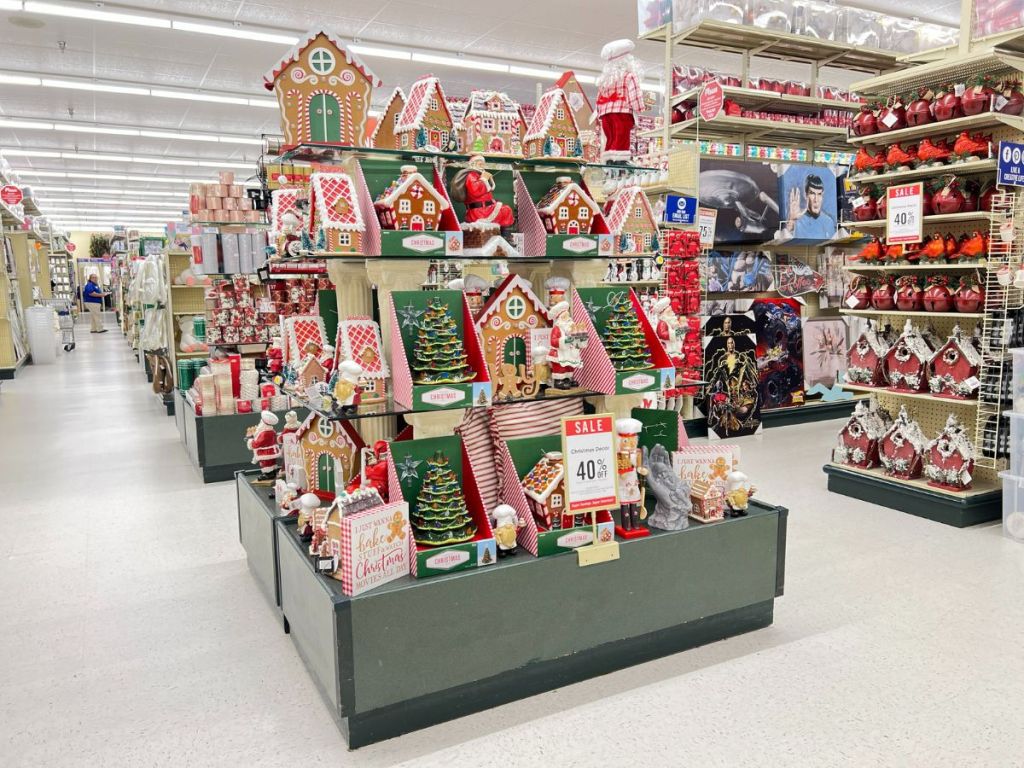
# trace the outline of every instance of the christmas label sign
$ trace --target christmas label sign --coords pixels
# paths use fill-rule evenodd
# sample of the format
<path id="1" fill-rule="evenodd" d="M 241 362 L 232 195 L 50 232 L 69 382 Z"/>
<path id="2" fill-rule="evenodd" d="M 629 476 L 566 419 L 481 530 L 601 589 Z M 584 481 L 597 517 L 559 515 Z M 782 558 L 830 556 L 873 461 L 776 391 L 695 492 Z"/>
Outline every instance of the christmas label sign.
<path id="1" fill-rule="evenodd" d="M 909 184 L 889 187 L 886 192 L 887 204 L 887 226 L 886 241 L 888 245 L 920 243 L 923 237 L 923 181 Z"/>
<path id="2" fill-rule="evenodd" d="M 9 184 L 0 188 L 0 199 L 8 206 L 21 204 L 23 198 L 23 191 L 17 186 Z"/>
<path id="3" fill-rule="evenodd" d="M 615 464 L 614 416 L 610 413 L 562 418 L 562 440 L 566 498 L 568 511 L 575 514 L 605 510 L 618 506 Z"/>
<path id="4" fill-rule="evenodd" d="M 409 528 L 409 505 L 404 502 L 395 502 L 341 518 L 342 535 L 341 570 L 343 591 L 350 596 L 358 595 L 380 585 L 407 575 L 410 567 Z"/>
<path id="5" fill-rule="evenodd" d="M 705 207 L 699 207 L 697 215 L 697 225 L 699 236 L 699 241 L 702 248 L 711 248 L 714 244 L 717 221 L 717 209 Z"/>

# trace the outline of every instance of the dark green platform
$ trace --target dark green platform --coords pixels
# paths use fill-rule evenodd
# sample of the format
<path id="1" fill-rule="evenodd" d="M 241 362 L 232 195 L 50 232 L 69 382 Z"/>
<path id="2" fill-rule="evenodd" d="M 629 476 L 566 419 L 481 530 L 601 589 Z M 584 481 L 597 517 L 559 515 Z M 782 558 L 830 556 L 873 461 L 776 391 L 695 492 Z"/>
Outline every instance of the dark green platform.
<path id="1" fill-rule="evenodd" d="M 800 405 L 790 407 L 769 409 L 762 409 L 761 414 L 762 425 L 766 428 L 777 427 L 849 417 L 859 400 L 864 398 L 852 398 L 833 402 L 813 401 Z"/>
<path id="2" fill-rule="evenodd" d="M 656 532 L 644 539 L 620 542 L 620 560 L 580 569 L 573 553 L 537 559 L 524 552 L 491 566 L 423 580 L 406 577 L 354 598 L 342 595 L 340 582 L 315 573 L 304 543 L 298 539 L 293 518 L 275 518 L 268 488 L 251 486 L 252 472 L 237 475 L 240 535 L 253 574 L 271 605 L 279 604 L 285 628 L 351 749 L 629 666 L 771 625 L 775 598 L 784 592 L 787 509 L 754 503 L 750 516 L 675 532 Z"/>
<path id="3" fill-rule="evenodd" d="M 822 468 L 828 476 L 828 490 L 902 512 L 960 528 L 1000 519 L 1002 515 L 1002 496 L 999 490 L 959 497 L 905 484 L 901 482 L 863 474 L 832 464 L 827 464 Z"/>

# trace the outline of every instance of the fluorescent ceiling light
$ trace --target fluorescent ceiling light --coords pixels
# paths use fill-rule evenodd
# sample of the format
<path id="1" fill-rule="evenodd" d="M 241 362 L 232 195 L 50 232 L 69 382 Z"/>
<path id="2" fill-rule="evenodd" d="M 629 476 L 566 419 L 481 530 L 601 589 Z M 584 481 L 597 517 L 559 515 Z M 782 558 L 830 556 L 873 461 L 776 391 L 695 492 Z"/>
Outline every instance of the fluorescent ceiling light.
<path id="1" fill-rule="evenodd" d="M 16 75 L 0 74 L 0 84 L 24 85 L 29 86 L 38 86 L 42 83 L 39 78 L 35 77 Z"/>
<path id="2" fill-rule="evenodd" d="M 388 48 L 358 44 L 353 44 L 348 47 L 354 53 L 373 57 L 394 59 L 407 61 L 412 59 L 412 55 L 410 52 L 397 49 Z"/>
<path id="3" fill-rule="evenodd" d="M 55 192 L 69 193 L 83 196 L 94 194 L 144 196 L 166 198 L 188 197 L 187 191 L 153 191 L 119 187 L 115 188 L 84 186 L 41 186 L 31 185 L 34 192 L 45 194 Z"/>
<path id="4" fill-rule="evenodd" d="M 58 131 L 62 131 L 89 134 L 117 135 L 130 136 L 138 136 L 140 132 L 136 129 L 130 129 L 99 126 L 91 124 L 56 123 L 53 128 Z"/>
<path id="5" fill-rule="evenodd" d="M 178 139 L 192 141 L 209 141 L 216 142 L 220 140 L 216 135 L 203 134 L 184 134 L 170 131 L 150 130 L 143 129 L 139 131 L 139 135 L 147 137 L 158 138 Z"/>
<path id="6" fill-rule="evenodd" d="M 43 78 L 40 84 L 45 87 L 60 88 L 89 91 L 135 95 L 149 95 L 149 89 L 136 87 L 109 85 L 98 83 L 92 83 L 80 81 Z"/>
<path id="7" fill-rule="evenodd" d="M 30 120 L 25 120 L 5 118 L 0 118 L 0 127 L 23 128 L 45 130 L 54 130 L 54 124 L 49 122 Z"/>
<path id="8" fill-rule="evenodd" d="M 159 210 L 153 210 L 130 208 L 124 208 L 112 210 L 86 209 L 71 207 L 46 207 L 46 216 L 50 218 L 67 218 L 67 214 L 77 214 L 84 218 L 109 218 L 115 216 L 138 216 L 153 217 L 165 215 Z M 171 216 L 182 213 L 186 207 L 167 207 L 161 210 L 166 211 L 166 215 Z"/>
<path id="9" fill-rule="evenodd" d="M 451 56 L 445 56 L 421 53 L 412 53 L 412 60 L 417 62 L 485 71 L 504 73 L 509 73 L 509 65 Z"/>
<path id="10" fill-rule="evenodd" d="M 597 76 L 593 75 L 581 74 L 574 72 L 576 78 L 579 83 L 584 84 L 596 84 L 597 80 Z"/>
<path id="11" fill-rule="evenodd" d="M 11 157 L 25 157 L 48 158 L 61 158 L 61 152 L 51 151 L 30 150 L 10 149 L 0 149 L 0 155 Z"/>
<path id="12" fill-rule="evenodd" d="M 279 105 L 276 99 L 261 99 L 249 98 L 247 101 L 249 106 L 263 108 L 278 109 Z"/>
<path id="13" fill-rule="evenodd" d="M 5 118 L 0 118 L 0 127 L 4 127 L 64 131 L 88 134 L 107 135 L 140 136 L 183 140 L 188 141 L 202 141 L 259 146 L 263 143 L 262 139 L 237 136 L 165 131 L 148 129 L 107 127 L 90 123 L 56 123 L 41 121 Z"/>
<path id="14" fill-rule="evenodd" d="M 559 71 L 530 67 L 525 67 L 517 65 L 510 65 L 508 69 L 510 74 L 554 80 L 559 78 L 562 73 Z"/>
<path id="15" fill-rule="evenodd" d="M 168 90 L 151 89 L 147 92 L 154 97 L 195 101 L 209 102 L 241 105 L 246 107 L 250 101 L 246 98 L 188 92 Z"/>
<path id="16" fill-rule="evenodd" d="M 5 10 L 20 11 L 22 8 L 22 0 L 0 0 L 0 10 Z"/>
<path id="17" fill-rule="evenodd" d="M 87 160 L 104 160 L 110 162 L 134 162 L 133 156 L 124 155 L 108 155 L 84 152 L 85 153 L 75 152 L 63 152 L 60 156 L 64 159 Z"/>
<path id="18" fill-rule="evenodd" d="M 179 209 L 187 206 L 187 199 L 183 198 L 178 203 L 172 200 L 162 201 L 154 201 L 136 200 L 128 201 L 119 199 L 95 198 L 84 196 L 60 197 L 47 197 L 36 200 L 40 206 L 52 210 L 51 205 L 68 204 L 87 205 L 91 207 L 113 206 L 120 207 L 127 205 L 160 209 L 166 208 Z M 72 210 L 80 210 L 76 208 Z"/>
<path id="19" fill-rule="evenodd" d="M 296 44 L 300 39 L 295 36 L 248 30 L 241 28 L 174 20 L 171 26 L 176 30 L 233 38 L 291 45 Z"/>
<path id="20" fill-rule="evenodd" d="M 24 4 L 24 11 L 71 18 L 78 18 L 167 29 L 171 28 L 171 20 L 155 17 L 107 11 L 79 6 L 70 6 L 27 0 Z"/>
<path id="21" fill-rule="evenodd" d="M 664 89 L 661 84 L 644 83 L 640 83 L 641 90 L 646 91 L 657 93 L 662 93 Z"/>

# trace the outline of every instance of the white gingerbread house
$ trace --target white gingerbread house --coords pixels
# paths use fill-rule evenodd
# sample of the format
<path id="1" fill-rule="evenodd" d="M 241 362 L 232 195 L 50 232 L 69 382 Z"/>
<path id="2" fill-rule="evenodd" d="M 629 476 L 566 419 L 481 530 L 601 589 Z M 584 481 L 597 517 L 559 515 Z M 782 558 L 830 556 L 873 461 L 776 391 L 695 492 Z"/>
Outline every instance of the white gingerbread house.
<path id="1" fill-rule="evenodd" d="M 522 119 L 518 103 L 506 94 L 498 91 L 475 90 L 470 93 L 467 109 L 458 124 L 461 150 L 467 153 L 522 156 Z"/>
<path id="2" fill-rule="evenodd" d="M 368 317 L 353 317 L 338 322 L 335 371 L 344 360 L 355 360 L 363 369 L 361 380 L 361 402 L 365 404 L 379 402 L 387 398 L 387 383 L 390 373 L 383 350 L 379 325 Z"/>
<path id="3" fill-rule="evenodd" d="M 315 250 L 361 256 L 362 241 L 365 225 L 358 199 L 358 195 L 353 178 L 347 174 L 339 172 L 315 173 L 311 176 L 310 191 L 310 210 L 308 231 Z"/>

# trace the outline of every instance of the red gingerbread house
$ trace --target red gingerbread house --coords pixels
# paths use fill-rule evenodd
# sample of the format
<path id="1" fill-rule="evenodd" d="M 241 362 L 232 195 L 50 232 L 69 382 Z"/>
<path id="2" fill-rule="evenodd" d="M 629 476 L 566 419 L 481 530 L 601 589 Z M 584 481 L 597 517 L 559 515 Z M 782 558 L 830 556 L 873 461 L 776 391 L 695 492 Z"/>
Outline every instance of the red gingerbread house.
<path id="1" fill-rule="evenodd" d="M 432 149 L 436 151 L 447 151 L 453 136 L 454 122 L 438 78 L 428 75 L 417 80 L 411 87 L 406 104 L 399 116 L 395 129 L 399 149 Z"/>
<path id="2" fill-rule="evenodd" d="M 503 92 L 478 90 L 471 92 L 466 109 L 458 123 L 461 150 L 468 154 L 505 155 L 522 156 L 522 119 L 518 103 Z"/>
<path id="3" fill-rule="evenodd" d="M 905 406 L 901 406 L 900 412 L 881 440 L 879 447 L 879 460 L 887 475 L 901 479 L 913 479 L 921 476 L 924 451 L 927 444 L 927 440 L 917 422 L 910 419 Z"/>
<path id="4" fill-rule="evenodd" d="M 974 449 L 966 428 L 951 413 L 942 432 L 926 446 L 927 463 L 924 471 L 930 485 L 956 491 L 970 489 L 975 455 Z"/>
<path id="5" fill-rule="evenodd" d="M 852 415 L 839 434 L 839 445 L 834 449 L 833 458 L 838 463 L 863 468 L 870 468 L 880 465 L 879 444 L 892 422 L 888 412 L 880 408 L 872 395 L 871 401 L 862 401 L 857 404 Z"/>
<path id="6" fill-rule="evenodd" d="M 606 203 L 604 213 L 605 222 L 614 240 L 616 254 L 625 256 L 651 254 L 656 246 L 659 231 L 656 216 L 644 191 L 638 186 L 620 188 Z"/>
<path id="7" fill-rule="evenodd" d="M 927 388 L 928 366 L 933 354 L 933 349 L 919 330 L 908 317 L 903 332 L 885 355 L 885 372 L 891 390 L 910 392 L 924 392 Z"/>
<path id="8" fill-rule="evenodd" d="M 406 97 L 401 87 L 396 87 L 384 106 L 383 113 L 373 131 L 370 142 L 371 146 L 378 148 L 391 149 L 399 148 L 398 141 L 395 131 L 401 113 L 406 103 Z"/>
<path id="9" fill-rule="evenodd" d="M 348 174 L 337 172 L 327 173 L 315 173 L 311 176 L 310 193 L 310 211 L 308 231 L 315 250 L 352 255 L 360 255 L 362 251 L 362 238 L 365 228 L 354 181 Z"/>
<path id="10" fill-rule="evenodd" d="M 582 158 L 582 148 L 579 141 L 579 130 L 564 91 L 559 88 L 551 88 L 543 94 L 530 121 L 523 138 L 524 151 L 527 158 L 547 157 Z"/>
<path id="11" fill-rule="evenodd" d="M 932 356 L 929 366 L 929 388 L 933 394 L 959 399 L 965 399 L 976 396 L 979 383 L 977 378 L 981 364 L 981 356 L 972 339 L 964 337 L 959 325 L 955 325 L 950 337 Z"/>
<path id="12" fill-rule="evenodd" d="M 390 373 L 383 351 L 380 330 L 378 324 L 368 317 L 353 317 L 339 321 L 337 326 L 335 371 L 344 360 L 353 360 L 361 366 L 363 371 L 360 377 L 361 404 L 370 404 L 384 401 L 387 396 L 387 384 Z"/>
<path id="13" fill-rule="evenodd" d="M 437 230 L 442 212 L 448 208 L 449 204 L 442 194 L 431 185 L 423 175 L 419 173 L 415 165 L 403 165 L 401 169 L 401 176 L 390 185 L 374 202 L 375 209 L 382 228 L 390 230 L 433 231 Z"/>
<path id="14" fill-rule="evenodd" d="M 600 212 L 599 206 L 583 189 L 568 176 L 556 178 L 556 183 L 537 204 L 537 209 L 546 230 L 550 234 L 570 235 L 589 234 L 595 218 Z"/>
<path id="15" fill-rule="evenodd" d="M 890 348 L 890 344 L 885 334 L 870 324 L 848 351 L 848 364 L 846 374 L 847 382 L 864 386 L 884 387 L 887 383 L 885 368 L 885 358 Z"/>

